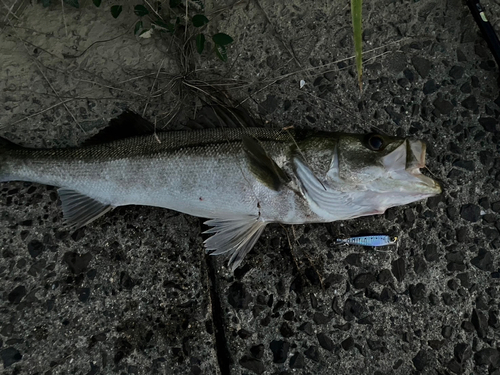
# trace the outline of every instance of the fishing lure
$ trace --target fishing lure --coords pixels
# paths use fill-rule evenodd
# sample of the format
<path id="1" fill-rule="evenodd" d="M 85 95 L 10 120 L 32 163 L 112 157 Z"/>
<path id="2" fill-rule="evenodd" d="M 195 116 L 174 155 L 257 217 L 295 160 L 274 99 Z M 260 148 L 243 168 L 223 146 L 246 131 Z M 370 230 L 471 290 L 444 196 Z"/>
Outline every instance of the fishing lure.
<path id="1" fill-rule="evenodd" d="M 336 242 L 338 244 L 342 244 L 355 245 L 376 247 L 392 245 L 397 243 L 398 237 L 393 237 L 386 235 L 370 235 L 368 236 L 362 236 L 352 237 L 344 239 L 337 239 Z"/>

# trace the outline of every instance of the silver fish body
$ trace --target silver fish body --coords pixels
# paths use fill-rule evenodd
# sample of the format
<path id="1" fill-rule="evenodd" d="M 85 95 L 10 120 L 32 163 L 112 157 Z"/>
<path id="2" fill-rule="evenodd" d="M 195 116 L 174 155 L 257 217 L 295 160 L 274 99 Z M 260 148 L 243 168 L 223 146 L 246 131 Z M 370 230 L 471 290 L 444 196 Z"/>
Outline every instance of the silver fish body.
<path id="1" fill-rule="evenodd" d="M 290 137 L 275 130 L 259 128 L 243 129 L 215 129 L 187 132 L 183 131 L 160 133 L 155 136 L 136 137 L 100 145 L 93 145 L 88 147 L 44 150 L 20 149 L 11 150 L 6 161 L 2 163 L 1 180 L 21 180 L 62 187 L 73 190 L 107 205 L 115 207 L 126 205 L 145 205 L 167 208 L 203 218 L 221 218 L 243 216 L 259 216 L 262 221 L 295 224 L 318 220 L 295 192 L 289 189 L 274 190 L 259 182 L 252 173 L 250 162 L 244 152 L 241 139 L 243 134 L 255 137 L 281 167 L 285 164 L 285 150 L 289 147 Z"/>
<path id="2" fill-rule="evenodd" d="M 240 128 L 169 132 L 130 138 L 76 148 L 41 150 L 21 148 L 11 144 L 0 146 L 0 181 L 22 180 L 58 186 L 65 217 L 69 223 L 78 226 L 85 225 L 114 207 L 126 205 L 146 205 L 166 208 L 209 219 L 206 223 L 212 227 L 208 232 L 214 234 L 205 241 L 206 248 L 214 254 L 230 253 L 230 268 L 235 269 L 258 239 L 267 223 L 296 224 L 342 220 L 384 212 L 389 207 L 405 204 L 440 193 L 440 186 L 433 180 L 420 174 L 419 169 L 424 166 L 425 145 L 421 142 L 387 137 L 318 132 L 300 132 L 259 128 Z"/>

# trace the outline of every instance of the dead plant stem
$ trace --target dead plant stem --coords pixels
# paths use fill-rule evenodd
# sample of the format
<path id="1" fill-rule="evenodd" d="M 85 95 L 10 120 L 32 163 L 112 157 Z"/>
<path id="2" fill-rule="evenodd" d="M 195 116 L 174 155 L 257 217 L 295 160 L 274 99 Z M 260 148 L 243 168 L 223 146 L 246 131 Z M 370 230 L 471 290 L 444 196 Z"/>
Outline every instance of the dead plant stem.
<path id="1" fill-rule="evenodd" d="M 159 67 L 155 78 L 151 87 L 150 93 L 149 93 L 146 104 L 145 104 L 142 114 L 143 118 L 145 114 L 145 113 L 151 97 L 156 83 L 160 72 L 162 67 L 165 60 L 165 59 L 166 58 L 162 59 Z"/>

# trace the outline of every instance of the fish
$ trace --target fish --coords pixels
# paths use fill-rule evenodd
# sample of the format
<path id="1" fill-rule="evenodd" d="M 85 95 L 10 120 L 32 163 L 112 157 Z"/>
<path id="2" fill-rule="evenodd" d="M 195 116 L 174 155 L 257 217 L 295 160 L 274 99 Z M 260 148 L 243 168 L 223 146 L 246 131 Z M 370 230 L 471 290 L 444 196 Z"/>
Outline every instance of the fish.
<path id="1" fill-rule="evenodd" d="M 359 236 L 341 239 L 336 239 L 336 244 L 340 244 L 355 245 L 377 247 L 386 246 L 396 244 L 399 238 L 395 236 L 394 237 L 387 235 L 369 235 L 367 236 Z"/>
<path id="2" fill-rule="evenodd" d="M 426 146 L 423 141 L 378 134 L 353 134 L 306 129 L 257 127 L 235 110 L 228 113 L 214 106 L 215 120 L 194 123 L 199 129 L 156 132 L 153 124 L 131 111 L 125 111 L 100 132 L 80 146 L 56 149 L 37 149 L 21 147 L 5 139 L 0 138 L 0 182 L 25 181 L 58 187 L 65 222 L 74 228 L 87 225 L 118 206 L 137 205 L 160 207 L 207 219 L 209 237 L 204 242 L 205 250 L 213 255 L 226 254 L 229 258 L 229 268 L 234 271 L 253 247 L 269 223 L 293 224 L 325 223 L 384 213 L 388 208 L 408 204 L 441 193 L 440 183 L 420 172 L 425 165 Z"/>

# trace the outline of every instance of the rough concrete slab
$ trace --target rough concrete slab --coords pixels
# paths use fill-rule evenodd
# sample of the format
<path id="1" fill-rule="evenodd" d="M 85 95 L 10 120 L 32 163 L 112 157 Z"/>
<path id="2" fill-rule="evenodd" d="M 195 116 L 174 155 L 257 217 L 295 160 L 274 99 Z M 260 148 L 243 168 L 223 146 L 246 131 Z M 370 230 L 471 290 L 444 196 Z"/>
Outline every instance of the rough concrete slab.
<path id="1" fill-rule="evenodd" d="M 371 374 L 496 374 L 500 372 L 499 317 L 500 143 L 498 70 L 466 7 L 458 1 L 377 1 L 364 4 L 364 39 L 366 54 L 364 89 L 360 95 L 353 66 L 349 6 L 328 0 L 311 3 L 262 1 L 206 3 L 209 33 L 226 32 L 236 40 L 229 50 L 229 62 L 223 65 L 207 52 L 194 60 L 199 81 L 224 83 L 228 96 L 247 105 L 257 115 L 277 126 L 300 125 L 319 129 L 362 132 L 377 130 L 400 136 L 410 135 L 428 142 L 428 170 L 443 183 L 444 192 L 441 196 L 373 216 L 340 223 L 288 227 L 270 226 L 236 273 L 228 272 L 224 259 L 204 257 L 198 219 L 164 210 L 134 207 L 119 209 L 81 231 L 70 233 L 63 228 L 55 188 L 19 183 L 1 185 L 1 354 L 6 373 L 37 373 L 314 374 L 348 373 Z M 58 6 L 27 5 L 19 18 L 1 30 L 0 85 L 4 111 L 0 115 L 0 135 L 30 146 L 59 146 L 78 144 L 124 108 L 134 109 L 164 126 L 177 110 L 178 91 L 172 90 L 171 81 L 180 71 L 167 38 L 137 39 L 129 29 L 135 21 L 131 2 L 118 20 L 111 19 L 108 8 L 95 9 L 89 1 L 78 10 L 65 7 L 67 32 Z M 399 247 L 385 251 L 334 246 L 334 238 L 373 232 L 399 235 Z M 491 0 L 483 3 L 494 26 L 500 31 L 500 6 Z M 96 41 L 117 38 L 93 46 L 82 57 L 70 58 L 64 56 L 80 53 Z"/>
<path id="2" fill-rule="evenodd" d="M 9 183 L 1 185 L 1 297 L 1 356 L 5 373 L 75 374 L 122 373 L 159 374 L 220 373 L 217 362 L 209 281 L 198 219 L 160 210 L 145 208 L 117 210 L 95 225 L 73 232 L 64 228 L 56 188 L 22 183 Z M 128 107 L 140 112 L 145 108 L 149 118 L 159 120 L 174 108 L 168 106 L 170 92 L 165 87 L 167 74 L 157 74 L 160 66 L 172 75 L 178 74 L 175 65 L 154 39 L 138 42 L 129 30 L 130 19 L 113 20 L 107 7 L 97 9 L 88 1 L 80 10 L 65 6 L 66 31 L 59 4 L 44 9 L 40 4 L 26 5 L 20 19 L 14 19 L 1 30 L 0 86 L 2 90 L 2 112 L 0 122 L 3 136 L 30 147 L 58 147 L 78 144 L 104 126 L 109 118 Z M 81 54 L 89 46 L 93 51 L 76 59 L 64 56 Z M 113 39 L 112 45 L 98 41 Z"/>

